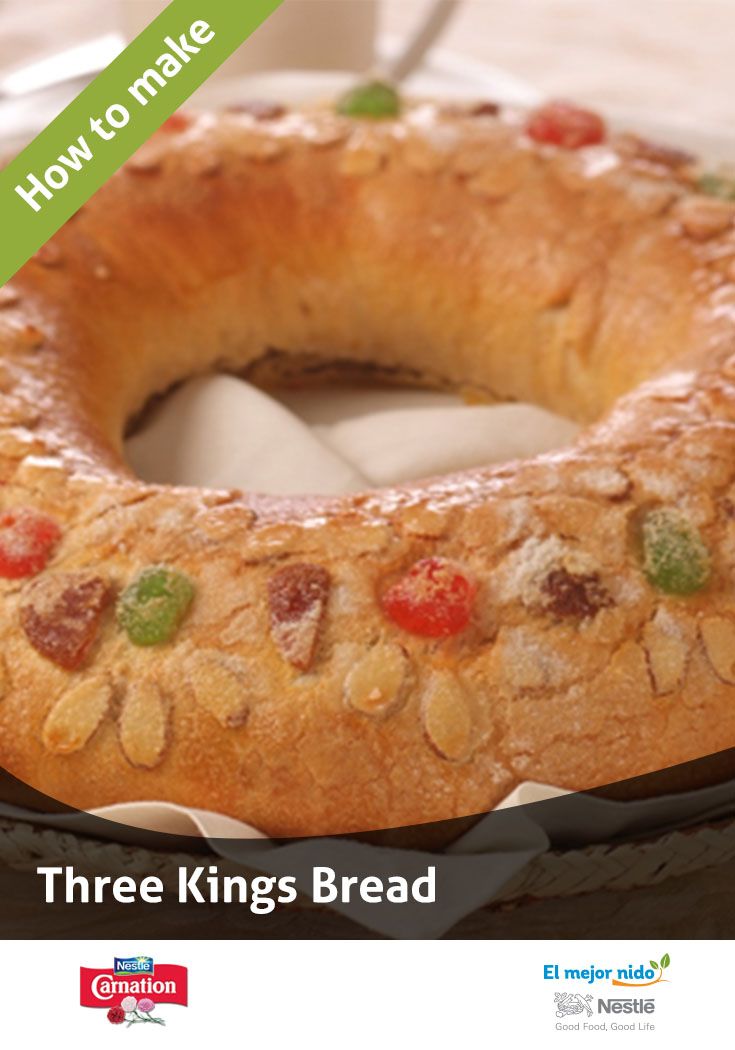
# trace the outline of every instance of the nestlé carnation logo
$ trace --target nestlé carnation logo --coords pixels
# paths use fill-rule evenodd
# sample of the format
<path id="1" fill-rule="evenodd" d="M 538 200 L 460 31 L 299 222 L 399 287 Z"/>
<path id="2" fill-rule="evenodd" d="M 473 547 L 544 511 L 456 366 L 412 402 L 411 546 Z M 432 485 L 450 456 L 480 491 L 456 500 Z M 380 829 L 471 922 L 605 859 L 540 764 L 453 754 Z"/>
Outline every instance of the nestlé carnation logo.
<path id="1" fill-rule="evenodd" d="M 188 972 L 186 967 L 174 964 L 154 964 L 152 957 L 142 955 L 128 958 L 114 958 L 112 969 L 94 969 L 80 966 L 80 1005 L 84 1007 L 107 1008 L 107 1020 L 113 1024 L 128 1024 L 149 1023 L 165 1025 L 163 1018 L 153 1015 L 161 1004 L 188 1005 Z"/>
<path id="2" fill-rule="evenodd" d="M 153 961 L 152 957 L 142 956 L 137 957 L 123 958 L 114 957 L 113 968 L 115 974 L 153 974 L 154 970 Z"/>

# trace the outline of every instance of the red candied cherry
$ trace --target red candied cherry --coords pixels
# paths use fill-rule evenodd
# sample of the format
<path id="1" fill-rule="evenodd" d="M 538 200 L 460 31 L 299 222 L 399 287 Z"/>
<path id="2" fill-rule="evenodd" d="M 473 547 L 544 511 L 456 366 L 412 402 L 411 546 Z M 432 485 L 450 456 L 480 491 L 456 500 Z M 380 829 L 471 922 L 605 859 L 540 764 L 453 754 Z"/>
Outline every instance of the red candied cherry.
<path id="1" fill-rule="evenodd" d="M 430 557 L 416 562 L 407 573 L 391 586 L 382 596 L 381 602 L 384 613 L 405 631 L 422 636 L 438 638 L 451 636 L 463 630 L 469 622 L 477 586 L 454 563 L 442 557 Z"/>
<path id="2" fill-rule="evenodd" d="M 51 518 L 31 508 L 24 507 L 10 510 L 0 516 L 0 577 L 8 579 L 18 579 L 34 575 L 43 570 L 61 536 L 61 531 L 57 523 Z"/>
<path id="3" fill-rule="evenodd" d="M 569 149 L 577 149 L 585 146 L 599 144 L 606 139 L 606 127 L 604 121 L 595 113 L 563 101 L 553 101 L 534 111 L 530 116 L 525 129 L 528 136 L 536 142 L 554 145 Z"/>

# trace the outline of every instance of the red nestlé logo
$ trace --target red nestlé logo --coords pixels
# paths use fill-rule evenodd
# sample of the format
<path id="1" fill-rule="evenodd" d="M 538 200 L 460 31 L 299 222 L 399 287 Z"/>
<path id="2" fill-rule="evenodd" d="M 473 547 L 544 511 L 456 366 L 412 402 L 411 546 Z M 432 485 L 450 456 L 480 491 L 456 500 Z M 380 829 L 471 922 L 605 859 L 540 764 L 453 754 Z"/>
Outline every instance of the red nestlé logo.
<path id="1" fill-rule="evenodd" d="M 173 964 L 154 964 L 152 957 L 142 955 L 128 958 L 114 958 L 112 969 L 93 969 L 80 966 L 80 1005 L 86 1007 L 107 1008 L 107 1021 L 116 1025 L 125 1023 L 128 1028 L 133 1024 L 146 1023 L 165 1025 L 165 1020 L 156 1013 L 161 1004 L 188 1005 L 188 973 L 186 967 Z"/>

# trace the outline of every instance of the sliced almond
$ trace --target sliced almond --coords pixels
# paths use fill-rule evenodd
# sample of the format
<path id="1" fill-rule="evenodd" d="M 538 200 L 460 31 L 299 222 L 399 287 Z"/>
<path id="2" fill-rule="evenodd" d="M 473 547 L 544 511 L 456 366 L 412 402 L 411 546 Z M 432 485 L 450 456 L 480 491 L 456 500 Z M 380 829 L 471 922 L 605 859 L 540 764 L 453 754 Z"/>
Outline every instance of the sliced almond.
<path id="1" fill-rule="evenodd" d="M 574 476 L 574 482 L 583 492 L 609 499 L 622 499 L 629 491 L 632 485 L 626 475 L 616 468 L 609 465 L 591 466 L 584 465 Z"/>
<path id="2" fill-rule="evenodd" d="M 43 346 L 45 338 L 43 333 L 35 324 L 22 324 L 14 333 L 16 342 L 19 348 L 23 350 L 32 351 L 38 350 Z"/>
<path id="3" fill-rule="evenodd" d="M 418 134 L 412 134 L 404 141 L 401 151 L 402 158 L 410 169 L 420 174 L 435 174 L 447 166 L 449 158 L 446 152 L 439 149 L 435 143 Z"/>
<path id="4" fill-rule="evenodd" d="M 132 156 L 127 162 L 124 167 L 126 171 L 136 175 L 158 175 L 162 169 L 162 162 L 158 155 L 149 155 L 147 151 L 142 151 Z"/>
<path id="5" fill-rule="evenodd" d="M 6 285 L 0 288 L 0 309 L 11 307 L 18 304 L 20 300 L 20 294 L 8 285 Z"/>
<path id="6" fill-rule="evenodd" d="M 394 643 L 381 643 L 372 647 L 352 669 L 345 680 L 344 693 L 347 706 L 363 714 L 378 718 L 394 713 L 403 703 L 407 694 L 411 676 L 411 663 L 401 646 Z"/>
<path id="7" fill-rule="evenodd" d="M 450 512 L 443 509 L 437 509 L 424 504 L 407 509 L 401 517 L 401 525 L 403 530 L 410 535 L 423 537 L 438 538 L 446 533 L 450 522 Z"/>
<path id="8" fill-rule="evenodd" d="M 385 158 L 380 151 L 366 147 L 359 147 L 346 149 L 340 158 L 339 169 L 340 174 L 349 177 L 366 177 L 376 174 L 382 166 Z"/>
<path id="9" fill-rule="evenodd" d="M 465 177 L 475 175 L 494 163 L 497 155 L 497 143 L 483 141 L 481 142 L 473 142 L 457 150 L 452 160 L 452 169 L 457 175 Z"/>
<path id="10" fill-rule="evenodd" d="M 238 147 L 246 158 L 256 161 L 269 161 L 277 159 L 286 152 L 286 144 L 280 139 L 270 136 L 253 133 L 248 135 L 243 135 Z"/>
<path id="11" fill-rule="evenodd" d="M 523 176 L 523 172 L 516 160 L 497 158 L 494 163 L 484 168 L 476 174 L 469 178 L 467 185 L 470 192 L 484 198 L 499 200 L 510 195 L 517 187 Z"/>
<path id="12" fill-rule="evenodd" d="M 187 668 L 188 677 L 197 703 L 213 715 L 224 728 L 238 728 L 246 722 L 249 712 L 248 692 L 246 686 L 245 667 L 236 666 L 234 658 L 224 657 L 215 651 L 198 653 L 189 660 Z"/>
<path id="13" fill-rule="evenodd" d="M 656 694 L 663 695 L 673 692 L 681 685 L 686 668 L 689 645 L 685 635 L 675 621 L 660 609 L 654 617 L 644 628 L 643 641 Z"/>
<path id="14" fill-rule="evenodd" d="M 57 244 L 50 240 L 39 248 L 32 258 L 41 265 L 48 267 L 55 267 L 60 265 L 62 261 L 62 257 L 61 252 Z"/>
<path id="15" fill-rule="evenodd" d="M 430 744 L 440 756 L 450 761 L 461 761 L 469 756 L 472 740 L 472 718 L 467 695 L 463 687 L 454 675 L 449 672 L 437 672 L 432 675 L 422 701 L 422 713 L 424 729 Z"/>
<path id="16" fill-rule="evenodd" d="M 387 152 L 385 143 L 371 130 L 360 128 L 351 136 L 342 153 L 339 162 L 339 170 L 341 175 L 363 177 L 372 175 L 378 172 L 386 160 Z"/>
<path id="17" fill-rule="evenodd" d="M 0 399 L 0 423 L 4 426 L 22 426 L 32 428 L 36 426 L 40 420 L 40 414 L 37 409 L 20 398 L 9 396 Z"/>
<path id="18" fill-rule="evenodd" d="M 707 240 L 724 232 L 732 226 L 735 215 L 735 205 L 731 202 L 725 201 L 710 197 L 694 195 L 686 198 L 679 202 L 676 211 L 677 217 L 686 233 L 696 240 Z"/>
<path id="19" fill-rule="evenodd" d="M 120 715 L 119 724 L 120 743 L 126 758 L 134 766 L 150 770 L 159 764 L 163 756 L 167 742 L 169 717 L 168 706 L 157 684 L 153 682 L 144 680 L 132 684 L 127 692 Z"/>
<path id="20" fill-rule="evenodd" d="M 708 617 L 700 624 L 700 631 L 706 654 L 716 674 L 726 682 L 735 684 L 735 623 L 723 617 Z"/>
<path id="21" fill-rule="evenodd" d="M 42 732 L 42 742 L 47 751 L 59 755 L 71 754 L 83 748 L 100 725 L 108 710 L 112 695 L 112 690 L 109 680 L 103 676 L 94 676 L 74 685 L 64 693 L 51 709 L 44 724 Z"/>
<path id="22" fill-rule="evenodd" d="M 189 159 L 188 169 L 194 176 L 201 177 L 208 177 L 216 175 L 222 171 L 223 165 L 223 160 L 221 155 L 218 151 L 212 150 L 199 150 L 196 154 L 192 154 Z"/>
<path id="23" fill-rule="evenodd" d="M 351 122 L 339 116 L 329 117 L 324 115 L 321 119 L 313 121 L 306 121 L 302 124 L 301 133 L 303 137 L 311 146 L 327 148 L 338 144 L 347 138 L 351 129 Z M 270 139 L 265 141 L 274 141 Z"/>

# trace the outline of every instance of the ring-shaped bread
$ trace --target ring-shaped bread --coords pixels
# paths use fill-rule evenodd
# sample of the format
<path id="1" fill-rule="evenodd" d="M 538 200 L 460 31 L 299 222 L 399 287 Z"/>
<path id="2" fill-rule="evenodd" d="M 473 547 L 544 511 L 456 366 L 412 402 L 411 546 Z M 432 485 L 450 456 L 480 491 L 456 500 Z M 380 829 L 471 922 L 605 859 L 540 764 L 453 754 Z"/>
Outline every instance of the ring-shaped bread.
<path id="1" fill-rule="evenodd" d="M 481 813 L 526 779 L 584 790 L 735 745 L 735 235 L 732 203 L 698 194 L 689 158 L 625 135 L 577 148 L 538 142 L 520 114 L 417 103 L 393 121 L 263 109 L 176 118 L 163 129 L 0 291 L 0 590 L 0 763 L 13 774 L 50 795 L 82 808 L 131 799 L 164 799 L 230 814 L 278 836 L 367 830 Z M 572 448 L 538 459 L 340 499 L 280 498 L 149 485 L 132 477 L 121 456 L 126 429 L 151 396 L 192 375 L 215 369 L 247 373 L 264 382 L 327 374 L 342 363 L 386 379 L 454 389 L 484 399 L 525 399 L 591 424 Z"/>

